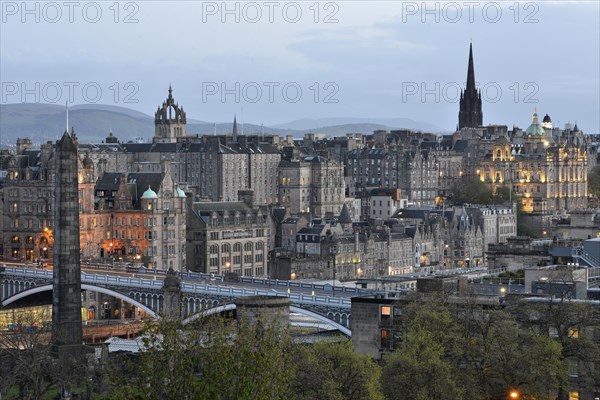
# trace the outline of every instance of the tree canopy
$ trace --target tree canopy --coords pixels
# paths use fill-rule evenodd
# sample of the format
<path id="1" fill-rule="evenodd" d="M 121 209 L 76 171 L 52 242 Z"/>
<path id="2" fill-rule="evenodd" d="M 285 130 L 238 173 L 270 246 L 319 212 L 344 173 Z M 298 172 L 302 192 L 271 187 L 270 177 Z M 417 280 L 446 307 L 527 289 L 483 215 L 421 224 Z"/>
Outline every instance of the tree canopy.
<path id="1" fill-rule="evenodd" d="M 487 184 L 476 177 L 472 177 L 463 176 L 451 187 L 452 195 L 452 200 L 453 204 L 458 205 L 468 203 L 488 205 L 489 204 L 500 204 L 510 200 L 510 188 L 507 186 L 503 186 L 497 187 L 495 191 Z"/>

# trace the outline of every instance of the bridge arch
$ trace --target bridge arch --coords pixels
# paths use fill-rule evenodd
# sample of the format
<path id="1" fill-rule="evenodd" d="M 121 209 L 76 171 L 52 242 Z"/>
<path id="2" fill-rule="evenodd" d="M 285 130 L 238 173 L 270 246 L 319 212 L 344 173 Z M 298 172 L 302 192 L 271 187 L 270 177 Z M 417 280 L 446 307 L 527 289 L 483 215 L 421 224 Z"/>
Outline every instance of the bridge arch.
<path id="1" fill-rule="evenodd" d="M 350 338 L 352 335 L 351 330 L 345 326 L 327 317 L 315 312 L 296 306 L 290 305 L 289 309 L 290 312 L 302 314 L 316 319 L 319 321 L 332 326 Z M 236 309 L 236 304 L 232 303 L 221 305 L 202 311 L 183 320 L 183 325 L 186 325 L 202 317 L 217 314 L 222 312 Z"/>
<path id="2" fill-rule="evenodd" d="M 145 305 L 123 294 L 107 288 L 86 284 L 81 284 L 81 290 L 88 290 L 112 296 L 135 306 L 147 313 L 154 319 L 159 319 L 156 313 L 151 309 Z M 40 292 L 49 291 L 53 290 L 53 284 L 46 284 L 48 285 L 36 286 L 20 292 L 2 301 L 2 306 L 5 307 L 18 300 Z"/>

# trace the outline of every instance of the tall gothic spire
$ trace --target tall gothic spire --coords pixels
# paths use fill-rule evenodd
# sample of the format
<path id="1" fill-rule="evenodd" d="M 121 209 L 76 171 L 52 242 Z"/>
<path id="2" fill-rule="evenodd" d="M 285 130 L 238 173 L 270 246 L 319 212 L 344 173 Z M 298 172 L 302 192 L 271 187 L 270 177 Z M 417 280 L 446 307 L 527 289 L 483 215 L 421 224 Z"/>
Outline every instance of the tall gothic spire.
<path id="1" fill-rule="evenodd" d="M 234 113 L 234 118 L 232 132 L 233 140 L 235 141 L 237 140 L 238 130 L 237 125 L 236 116 Z"/>
<path id="2" fill-rule="evenodd" d="M 466 85 L 466 90 L 467 92 L 476 90 L 475 87 L 475 77 L 474 68 L 473 57 L 472 44 L 471 42 L 469 52 L 468 69 Z"/>
<path id="3" fill-rule="evenodd" d="M 470 44 L 467 77 L 466 87 L 464 91 L 461 91 L 460 99 L 459 120 L 458 129 L 469 127 L 475 128 L 483 125 L 483 119 L 481 93 L 477 91 L 475 81 L 474 65 L 473 56 L 472 43 Z"/>

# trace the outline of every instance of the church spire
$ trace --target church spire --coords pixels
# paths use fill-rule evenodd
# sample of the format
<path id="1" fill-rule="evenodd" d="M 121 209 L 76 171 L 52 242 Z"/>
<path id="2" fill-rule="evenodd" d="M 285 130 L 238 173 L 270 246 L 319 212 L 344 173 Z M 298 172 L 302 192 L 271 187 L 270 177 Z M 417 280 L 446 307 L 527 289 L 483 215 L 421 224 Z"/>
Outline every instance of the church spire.
<path id="1" fill-rule="evenodd" d="M 469 54 L 467 78 L 466 87 L 464 91 L 461 91 L 460 99 L 459 120 L 459 129 L 466 128 L 464 127 L 476 128 L 483 125 L 482 101 L 480 91 L 478 92 L 476 88 L 473 55 L 472 42 L 469 49 Z"/>
<path id="2" fill-rule="evenodd" d="M 236 116 L 234 113 L 234 118 L 232 132 L 232 136 L 234 141 L 237 141 L 238 130 L 237 125 Z"/>
<path id="3" fill-rule="evenodd" d="M 469 52 L 468 69 L 466 85 L 466 92 L 473 91 L 475 91 L 475 77 L 474 68 L 473 57 L 472 44 L 471 42 Z"/>

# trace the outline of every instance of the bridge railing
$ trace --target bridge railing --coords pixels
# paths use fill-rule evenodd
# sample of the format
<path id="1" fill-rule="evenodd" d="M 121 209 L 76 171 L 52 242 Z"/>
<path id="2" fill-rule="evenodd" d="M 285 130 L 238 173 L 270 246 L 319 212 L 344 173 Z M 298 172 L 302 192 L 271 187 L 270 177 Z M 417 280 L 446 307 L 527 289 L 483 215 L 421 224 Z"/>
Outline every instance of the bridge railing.
<path id="1" fill-rule="evenodd" d="M 121 285 L 131 287 L 149 288 L 158 289 L 162 289 L 163 285 L 163 280 L 157 280 L 140 278 L 136 278 L 117 276 L 106 275 L 90 274 L 82 272 L 82 282 L 91 283 L 110 284 Z"/>
<path id="2" fill-rule="evenodd" d="M 148 288 L 161 289 L 163 285 L 163 281 L 150 279 L 126 277 L 114 275 L 94 274 L 83 272 L 81 274 L 82 282 L 87 283 L 120 285 L 133 287 Z M 22 268 L 6 267 L 5 272 L 15 276 L 37 277 L 41 278 L 52 279 L 53 275 L 52 271 L 41 270 L 37 269 L 26 269 Z"/>
<path id="3" fill-rule="evenodd" d="M 372 292 L 371 290 L 341 286 L 340 285 L 336 286 L 325 284 L 315 284 L 296 281 L 281 280 L 250 277 L 240 277 L 240 283 L 244 283 L 261 284 L 267 286 L 276 286 L 294 288 L 300 288 L 312 290 L 326 290 L 326 287 L 329 287 L 337 292 L 356 294 L 367 294 Z"/>
<path id="4" fill-rule="evenodd" d="M 272 282 L 273 288 L 253 288 L 233 287 L 217 285 L 181 282 L 182 291 L 190 293 L 200 293 L 213 294 L 236 297 L 247 296 L 288 296 L 293 303 L 310 304 L 332 305 L 345 308 L 349 308 L 351 304 L 350 297 L 333 297 L 323 293 L 315 294 L 293 293 L 293 289 L 308 289 L 326 291 L 326 285 L 312 284 L 290 281 L 268 280 L 257 278 L 244 278 L 241 283 L 265 283 L 254 280 Z M 101 274 L 82 272 L 82 282 L 100 285 L 111 285 L 161 290 L 163 286 L 163 279 L 138 278 L 115 275 Z M 12 275 L 30 277 L 38 277 L 52 280 L 53 272 L 44 270 L 7 267 L 5 272 Z M 359 294 L 362 290 L 340 286 L 331 287 L 335 293 L 344 293 Z M 285 292 L 276 289 L 286 288 Z"/>
<path id="5" fill-rule="evenodd" d="M 351 308 L 351 298 L 333 297 L 322 295 L 310 295 L 302 293 L 296 293 L 284 291 L 279 291 L 275 289 L 262 289 L 240 288 L 186 283 L 182 283 L 181 287 L 183 292 L 195 294 L 200 293 L 210 293 L 225 296 L 239 297 L 246 296 L 282 296 L 289 297 L 291 302 L 304 304 L 338 306 L 342 308 Z"/>
<path id="6" fill-rule="evenodd" d="M 5 268 L 5 272 L 13 275 L 26 276 L 34 277 L 53 278 L 53 272 L 44 270 L 36 269 L 21 268 L 6 266 Z"/>

